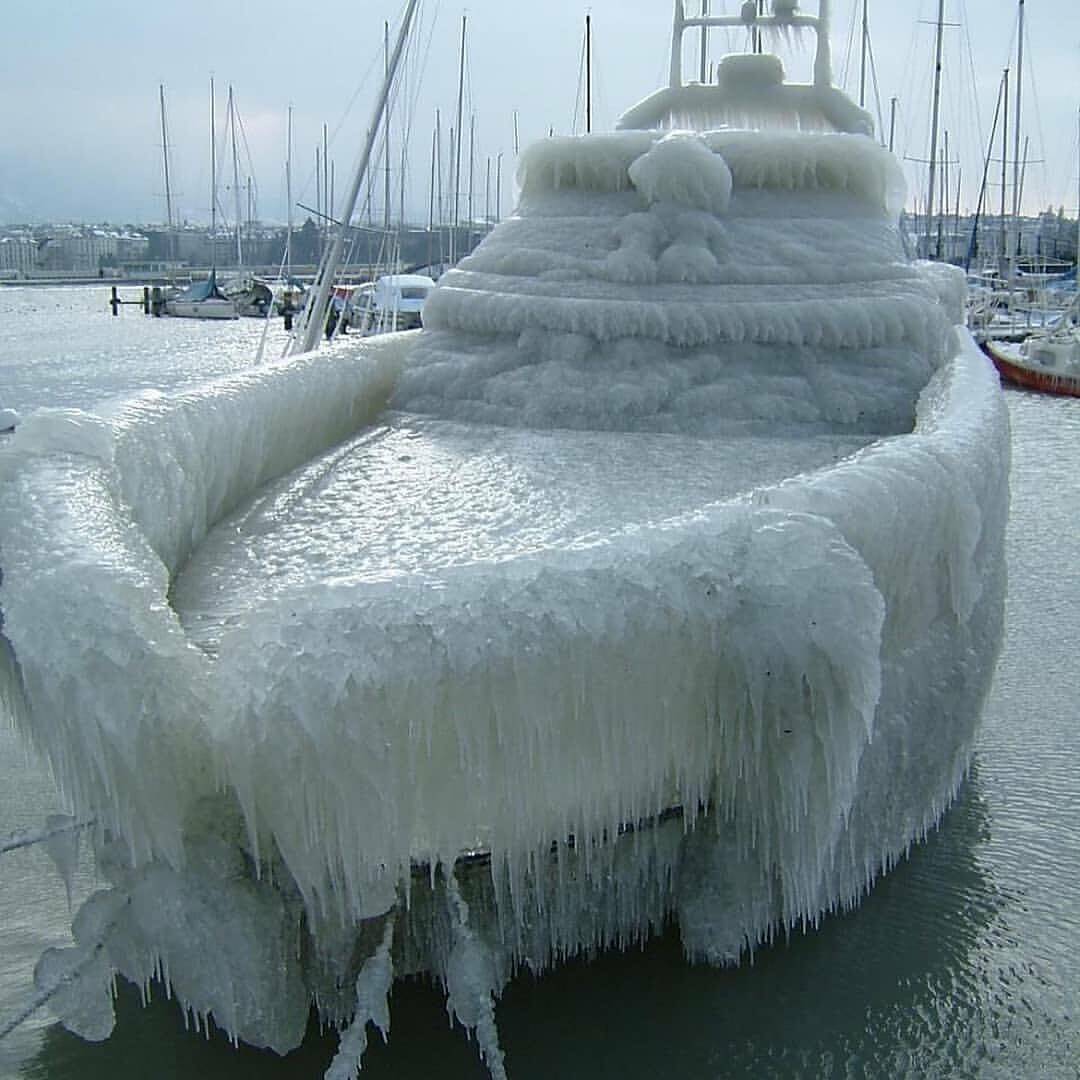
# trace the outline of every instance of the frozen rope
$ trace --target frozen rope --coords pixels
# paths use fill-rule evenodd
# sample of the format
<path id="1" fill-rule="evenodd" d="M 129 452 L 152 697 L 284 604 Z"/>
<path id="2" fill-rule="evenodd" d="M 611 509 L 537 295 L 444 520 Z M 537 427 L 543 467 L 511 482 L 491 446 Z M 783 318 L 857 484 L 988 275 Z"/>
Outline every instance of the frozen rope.
<path id="1" fill-rule="evenodd" d="M 98 943 L 76 967 L 71 970 L 52 986 L 37 992 L 28 1004 L 15 1016 L 0 1027 L 0 1039 L 3 1039 L 34 1014 L 63 988 L 71 983 L 85 972 L 97 958 L 104 945 L 104 941 Z"/>
<path id="2" fill-rule="evenodd" d="M 80 831 L 93 825 L 93 820 L 66 823 L 25 834 L 13 834 L 6 839 L 0 842 L 0 854 L 17 850 L 45 842 L 57 836 Z"/>
<path id="3" fill-rule="evenodd" d="M 14 1016 L 0 1025 L 0 1040 L 4 1039 L 38 1011 L 63 989 L 70 985 L 85 974 L 97 960 L 106 945 L 107 939 L 117 926 L 115 919 L 105 927 L 100 941 L 88 950 L 79 963 L 64 974 L 52 985 L 38 990 L 28 1003 Z M 124 905 L 130 904 L 130 895 L 124 901 Z"/>

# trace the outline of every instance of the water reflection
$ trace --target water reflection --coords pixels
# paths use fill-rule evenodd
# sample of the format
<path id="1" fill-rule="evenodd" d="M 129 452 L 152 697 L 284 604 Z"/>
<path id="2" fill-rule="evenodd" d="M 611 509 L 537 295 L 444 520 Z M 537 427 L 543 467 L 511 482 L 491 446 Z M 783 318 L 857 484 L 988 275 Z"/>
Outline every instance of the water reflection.
<path id="1" fill-rule="evenodd" d="M 522 975 L 508 987 L 497 1013 L 501 1039 L 513 1080 L 559 1077 L 884 1076 L 991 1076 L 1000 1058 L 1003 1076 L 1012 1073 L 1039 1010 L 1037 973 L 1010 961 L 1020 951 L 1008 928 L 1008 909 L 1018 901 L 997 886 L 979 853 L 990 834 L 990 814 L 976 771 L 940 828 L 882 880 L 857 911 L 827 919 L 816 932 L 798 933 L 755 955 L 752 965 L 725 971 L 686 965 L 675 930 L 638 951 L 571 963 L 539 980 Z M 55 1027 L 47 1032 L 39 1054 L 23 1068 L 23 1077 L 79 1076 L 83 1080 L 144 1075 L 151 1060 L 157 1077 L 318 1077 L 332 1058 L 337 1040 L 312 1027 L 302 1048 L 283 1059 L 246 1048 L 233 1050 L 218 1032 L 209 1039 L 185 1031 L 176 1005 L 160 1001 L 143 1010 L 136 992 L 125 987 L 118 1003 L 118 1027 L 108 1043 L 91 1046 Z M 375 1039 L 364 1061 L 363 1077 L 484 1078 L 486 1073 L 462 1031 L 451 1031 L 440 991 L 416 981 L 395 986 L 392 1002 L 392 1038 L 388 1047 Z M 1058 1039 L 1067 1051 L 1069 1030 L 1044 1017 L 1041 1039 Z"/>

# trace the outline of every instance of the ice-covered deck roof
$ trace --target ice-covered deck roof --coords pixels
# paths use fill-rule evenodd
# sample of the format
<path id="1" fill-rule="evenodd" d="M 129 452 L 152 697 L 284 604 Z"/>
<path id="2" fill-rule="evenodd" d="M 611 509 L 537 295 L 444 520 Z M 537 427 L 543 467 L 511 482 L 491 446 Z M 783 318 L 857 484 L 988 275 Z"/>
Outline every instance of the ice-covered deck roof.
<path id="1" fill-rule="evenodd" d="M 672 85 L 659 90 L 627 111 L 618 122 L 619 129 L 660 129 L 665 130 L 776 129 L 873 135 L 873 122 L 870 114 L 856 105 L 841 91 L 831 85 L 788 83 L 780 58 L 767 54 L 736 54 L 724 57 L 717 68 L 716 82 L 709 84 Z"/>

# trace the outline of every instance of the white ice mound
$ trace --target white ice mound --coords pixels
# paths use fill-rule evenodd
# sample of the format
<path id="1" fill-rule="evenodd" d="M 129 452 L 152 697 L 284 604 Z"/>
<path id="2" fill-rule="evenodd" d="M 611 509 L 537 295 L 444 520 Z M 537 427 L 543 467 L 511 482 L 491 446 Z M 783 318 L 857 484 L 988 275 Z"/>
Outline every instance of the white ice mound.
<path id="1" fill-rule="evenodd" d="M 663 431 L 720 435 L 787 431 L 899 433 L 912 429 L 918 395 L 947 355 L 951 326 L 960 319 L 964 276 L 953 267 L 932 274 L 908 262 L 891 208 L 898 174 L 892 158 L 864 136 L 731 133 L 627 133 L 548 141 L 529 151 L 522 166 L 524 196 L 517 212 L 444 278 L 425 305 L 425 332 L 392 397 L 397 408 L 455 420 L 536 427 Z"/>
<path id="2" fill-rule="evenodd" d="M 664 137 L 630 165 L 628 175 L 636 190 L 650 203 L 669 202 L 719 215 L 725 212 L 731 197 L 732 175 L 723 158 L 711 150 L 699 136 L 688 132 L 675 132 Z"/>

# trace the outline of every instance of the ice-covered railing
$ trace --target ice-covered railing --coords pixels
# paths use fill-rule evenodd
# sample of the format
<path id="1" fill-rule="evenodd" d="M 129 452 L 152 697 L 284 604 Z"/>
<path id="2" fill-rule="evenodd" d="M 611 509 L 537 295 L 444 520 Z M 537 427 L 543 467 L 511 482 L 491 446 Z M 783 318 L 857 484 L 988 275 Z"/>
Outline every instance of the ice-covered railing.
<path id="1" fill-rule="evenodd" d="M 356 431 L 383 407 L 410 340 L 399 335 L 385 335 L 340 346 L 330 362 L 307 354 L 288 360 L 288 374 L 282 374 L 284 365 L 272 364 L 173 395 L 148 392 L 124 402 L 108 418 L 74 409 L 42 409 L 25 418 L 0 461 L 0 479 L 18 469 L 20 462 L 41 455 L 71 453 L 107 466 L 119 487 L 114 493 L 171 574 L 217 521 L 264 483 L 303 462 Z"/>
<path id="2" fill-rule="evenodd" d="M 829 35 L 830 13 L 830 0 L 818 0 L 818 16 L 798 11 L 797 0 L 771 0 L 772 13 L 761 12 L 757 0 L 743 2 L 737 15 L 704 15 L 690 17 L 686 15 L 684 0 L 675 0 L 670 72 L 670 87 L 675 88 L 682 86 L 682 40 L 686 29 L 703 28 L 743 29 L 784 33 L 806 29 L 816 33 L 816 50 L 814 64 L 814 83 L 821 88 L 830 86 L 832 80 Z"/>
<path id="3" fill-rule="evenodd" d="M 838 131 L 873 135 L 873 118 L 831 84 L 828 30 L 828 3 L 823 0 L 818 17 L 799 12 L 792 0 L 772 0 L 772 14 L 759 13 L 758 4 L 748 0 L 737 15 L 706 15 L 690 18 L 685 15 L 683 0 L 676 0 L 670 83 L 624 113 L 616 125 L 621 129 L 694 129 L 736 128 L 762 130 L 782 128 L 804 131 Z M 756 49 L 764 32 L 787 39 L 806 29 L 817 33 L 813 83 L 787 83 L 780 58 L 758 52 L 725 56 L 716 67 L 715 82 L 705 83 L 705 35 L 712 28 L 742 28 L 752 32 Z M 682 36 L 687 29 L 702 28 L 702 81 L 682 83 Z"/>
<path id="4" fill-rule="evenodd" d="M 374 416 L 385 401 L 408 340 L 402 335 L 387 335 L 233 376 L 172 397 L 149 393 L 124 405 L 111 419 L 77 410 L 40 410 L 30 416 L 0 452 L 0 528 L 5 574 L 0 590 L 5 632 L 13 644 L 18 665 L 0 688 L 0 697 L 47 760 L 69 802 L 128 841 L 136 858 L 155 853 L 182 864 L 183 806 L 215 788 L 212 717 L 217 713 L 209 660 L 189 643 L 168 603 L 171 574 L 218 519 L 262 484 L 346 438 Z M 17 569 L 37 563 L 32 582 Z"/>
<path id="5" fill-rule="evenodd" d="M 906 185 L 894 157 L 869 139 L 843 133 L 826 133 L 810 136 L 789 132 L 730 132 L 706 132 L 699 136 L 702 142 L 727 165 L 734 190 L 766 190 L 776 192 L 831 192 L 849 196 L 891 215 L 901 209 Z M 550 191 L 623 192 L 636 188 L 630 172 L 632 165 L 665 137 L 658 131 L 625 131 L 574 137 L 556 137 L 533 144 L 524 153 L 518 168 L 518 182 L 524 196 L 535 196 Z"/>

